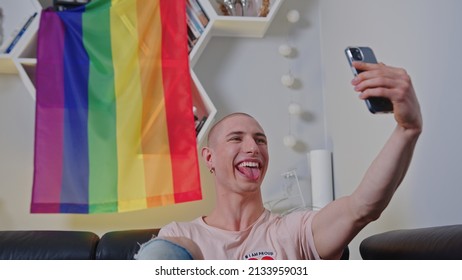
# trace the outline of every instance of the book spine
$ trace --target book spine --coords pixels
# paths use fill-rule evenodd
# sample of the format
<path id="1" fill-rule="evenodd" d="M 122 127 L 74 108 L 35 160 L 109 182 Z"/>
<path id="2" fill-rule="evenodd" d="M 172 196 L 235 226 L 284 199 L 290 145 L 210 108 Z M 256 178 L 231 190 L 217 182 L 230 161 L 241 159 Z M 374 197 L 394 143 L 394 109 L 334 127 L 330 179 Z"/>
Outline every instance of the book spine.
<path id="1" fill-rule="evenodd" d="M 196 128 L 196 136 L 197 136 L 205 123 L 207 119 L 207 116 L 203 116 L 201 120 L 197 123 Z"/>
<path id="2" fill-rule="evenodd" d="M 194 46 L 198 40 L 198 35 L 197 37 L 189 26 L 188 25 L 187 32 L 188 36 L 188 40 L 192 46 Z"/>
<path id="3" fill-rule="evenodd" d="M 208 22 L 209 22 L 209 18 L 202 7 L 200 3 L 196 0 L 188 0 L 188 5 L 190 5 L 193 11 L 193 12 L 198 18 L 201 23 L 204 27 L 207 26 Z"/>
<path id="4" fill-rule="evenodd" d="M 199 38 L 205 30 L 206 27 L 209 21 L 209 19 L 204 11 L 200 5 L 200 3 L 195 0 L 186 0 L 186 14 L 188 34 L 188 52 L 191 52 L 194 46 L 199 39 Z"/>
<path id="5" fill-rule="evenodd" d="M 193 29 L 197 32 L 199 36 L 204 32 L 204 28 L 198 20 L 194 15 L 191 10 L 187 8 L 187 19 L 188 25 L 190 25 L 192 29 Z"/>

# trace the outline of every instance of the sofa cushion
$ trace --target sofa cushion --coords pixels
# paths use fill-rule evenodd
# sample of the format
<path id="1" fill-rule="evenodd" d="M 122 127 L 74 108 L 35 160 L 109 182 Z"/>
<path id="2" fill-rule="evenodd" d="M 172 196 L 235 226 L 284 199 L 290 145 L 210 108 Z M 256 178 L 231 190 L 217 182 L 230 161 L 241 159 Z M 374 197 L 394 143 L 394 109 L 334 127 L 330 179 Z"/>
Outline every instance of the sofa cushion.
<path id="1" fill-rule="evenodd" d="M 160 229 L 143 229 L 139 230 L 132 230 L 114 231 L 106 233 L 102 236 L 97 248 L 96 253 L 96 259 L 105 260 L 132 260 L 134 256 L 138 251 L 140 247 L 140 244 L 144 243 L 152 238 L 157 235 Z"/>
<path id="2" fill-rule="evenodd" d="M 363 240 L 360 245 L 360 252 L 363 259 L 374 260 L 400 259 L 415 260 L 437 260 L 462 259 L 462 225 L 448 225 L 446 226 L 440 226 L 423 228 L 394 230 L 374 235 Z"/>
<path id="3" fill-rule="evenodd" d="M 74 231 L 0 231 L 0 259 L 5 260 L 75 260 L 94 259 L 96 248 L 99 240 L 99 236 L 92 232 Z"/>

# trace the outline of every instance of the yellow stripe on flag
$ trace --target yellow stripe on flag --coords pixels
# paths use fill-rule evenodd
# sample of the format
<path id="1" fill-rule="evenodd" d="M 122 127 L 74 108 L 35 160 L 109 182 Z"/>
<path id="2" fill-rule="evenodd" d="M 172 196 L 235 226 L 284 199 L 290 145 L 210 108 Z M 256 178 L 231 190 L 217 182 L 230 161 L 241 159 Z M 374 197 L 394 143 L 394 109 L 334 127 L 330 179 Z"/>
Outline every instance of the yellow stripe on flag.
<path id="1" fill-rule="evenodd" d="M 119 167 L 118 172 L 119 210 L 120 212 L 146 208 L 145 191 L 145 176 L 143 159 L 137 156 L 141 150 L 141 141 L 142 97 L 138 52 L 137 13 L 136 2 L 132 1 L 121 1 L 117 3 L 113 3 L 111 10 L 111 32 L 114 70 L 115 74 L 116 109 L 117 115 L 117 147 Z"/>

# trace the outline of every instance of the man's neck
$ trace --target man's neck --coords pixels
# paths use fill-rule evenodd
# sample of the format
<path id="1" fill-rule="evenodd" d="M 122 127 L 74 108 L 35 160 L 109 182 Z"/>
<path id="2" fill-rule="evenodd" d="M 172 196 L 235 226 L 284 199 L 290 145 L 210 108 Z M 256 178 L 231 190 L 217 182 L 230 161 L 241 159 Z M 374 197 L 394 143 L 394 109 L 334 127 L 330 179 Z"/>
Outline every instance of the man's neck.
<path id="1" fill-rule="evenodd" d="M 243 197 L 239 197 L 239 199 L 232 199 L 228 196 L 221 199 L 217 198 L 216 206 L 212 211 L 210 215 L 206 216 L 204 220 L 208 225 L 222 229 L 232 231 L 241 231 L 246 229 L 255 223 L 265 210 L 262 201 L 260 193 L 254 195 Z"/>

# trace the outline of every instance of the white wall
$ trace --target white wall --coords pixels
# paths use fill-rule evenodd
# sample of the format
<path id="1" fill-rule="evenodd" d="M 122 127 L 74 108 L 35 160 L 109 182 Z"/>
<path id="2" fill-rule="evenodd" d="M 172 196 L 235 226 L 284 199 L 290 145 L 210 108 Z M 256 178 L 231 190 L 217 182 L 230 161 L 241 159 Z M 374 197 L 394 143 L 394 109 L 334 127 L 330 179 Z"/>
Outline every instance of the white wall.
<path id="1" fill-rule="evenodd" d="M 462 206 L 459 201 L 462 196 L 462 189 L 459 182 L 462 135 L 460 128 L 460 105 L 462 101 L 460 86 L 462 57 L 461 53 L 462 39 L 460 28 L 462 20 L 458 12 L 462 10 L 462 2 L 454 0 L 433 1 L 429 0 L 390 0 L 386 1 L 352 0 L 346 1 L 324 0 L 320 3 L 324 82 L 324 93 L 327 99 L 326 112 L 328 134 L 334 148 L 336 190 L 339 195 L 350 193 L 358 183 L 363 173 L 390 133 L 394 125 L 391 116 L 375 116 L 368 113 L 365 106 L 357 97 L 349 85 L 352 76 L 342 50 L 348 45 L 369 45 L 374 49 L 379 60 L 387 64 L 406 68 L 411 77 L 421 104 L 424 120 L 424 131 L 418 143 L 412 165 L 404 182 L 389 206 L 380 219 L 367 227 L 352 243 L 353 257 L 358 257 L 357 250 L 360 240 L 372 234 L 392 229 L 442 225 L 462 222 Z"/>

